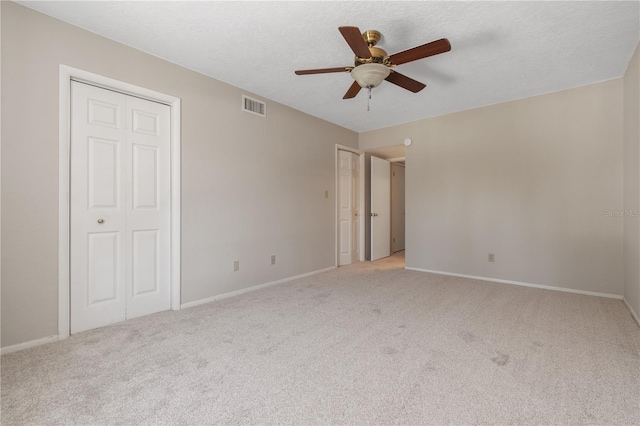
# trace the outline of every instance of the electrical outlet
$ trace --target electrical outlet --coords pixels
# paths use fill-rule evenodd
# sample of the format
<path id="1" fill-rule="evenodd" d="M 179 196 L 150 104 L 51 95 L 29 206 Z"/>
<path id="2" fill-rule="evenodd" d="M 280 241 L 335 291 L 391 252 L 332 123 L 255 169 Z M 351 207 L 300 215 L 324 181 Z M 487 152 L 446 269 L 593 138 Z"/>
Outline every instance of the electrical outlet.
<path id="1" fill-rule="evenodd" d="M 488 256 L 488 262 L 495 262 L 495 254 L 491 253 L 489 253 Z"/>
<path id="2" fill-rule="evenodd" d="M 233 270 L 234 272 L 239 271 L 239 261 L 234 261 L 233 264 Z"/>
<path id="3" fill-rule="evenodd" d="M 271 265 L 275 265 L 276 263 L 276 255 L 271 255 Z"/>

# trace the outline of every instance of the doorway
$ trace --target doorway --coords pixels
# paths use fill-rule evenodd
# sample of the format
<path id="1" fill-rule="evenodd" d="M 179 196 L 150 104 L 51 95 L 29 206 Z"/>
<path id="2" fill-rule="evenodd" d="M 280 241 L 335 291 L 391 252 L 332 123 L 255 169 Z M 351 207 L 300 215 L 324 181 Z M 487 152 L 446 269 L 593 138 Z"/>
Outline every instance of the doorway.
<path id="1" fill-rule="evenodd" d="M 365 245 L 366 249 L 365 258 L 373 261 L 391 256 L 397 261 L 404 261 L 406 233 L 405 228 L 405 146 L 389 146 L 364 152 L 366 157 L 365 166 L 366 170 L 365 195 Z"/>
<path id="2" fill-rule="evenodd" d="M 174 97 L 61 65 L 60 71 L 60 190 L 59 241 L 59 293 L 58 338 L 62 339 L 76 332 L 167 309 L 180 309 L 180 100 Z"/>
<path id="3" fill-rule="evenodd" d="M 405 250 L 405 162 L 391 162 L 391 253 L 396 253 Z"/>

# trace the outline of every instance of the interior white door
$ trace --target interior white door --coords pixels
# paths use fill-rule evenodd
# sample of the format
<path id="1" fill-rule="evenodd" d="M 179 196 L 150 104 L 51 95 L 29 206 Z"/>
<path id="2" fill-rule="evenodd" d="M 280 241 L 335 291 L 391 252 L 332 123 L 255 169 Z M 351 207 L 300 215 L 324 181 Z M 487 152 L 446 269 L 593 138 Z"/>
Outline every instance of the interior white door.
<path id="1" fill-rule="evenodd" d="M 359 260 L 359 160 L 359 156 L 348 151 L 338 150 L 338 236 L 339 258 L 339 265 L 347 265 Z"/>
<path id="2" fill-rule="evenodd" d="M 390 179 L 390 162 L 373 156 L 371 158 L 371 261 L 390 256 L 391 208 Z"/>
<path id="3" fill-rule="evenodd" d="M 351 258 L 353 263 L 359 261 L 360 257 L 359 247 L 360 243 L 360 208 L 359 210 L 360 200 L 359 184 L 360 180 L 359 178 L 360 172 L 360 157 L 352 152 L 351 157 L 351 194 L 352 216 Z"/>
<path id="4" fill-rule="evenodd" d="M 125 320 L 137 316 L 170 308 L 170 135 L 169 131 L 170 107 L 81 83 L 72 82 L 70 194 L 70 240 L 71 334 Z"/>

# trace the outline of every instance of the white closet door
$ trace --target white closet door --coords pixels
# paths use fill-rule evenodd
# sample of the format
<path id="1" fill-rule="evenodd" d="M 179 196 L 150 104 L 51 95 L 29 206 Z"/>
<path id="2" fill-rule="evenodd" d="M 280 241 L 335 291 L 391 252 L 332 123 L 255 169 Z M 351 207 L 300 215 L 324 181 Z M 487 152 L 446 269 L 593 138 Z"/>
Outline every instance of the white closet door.
<path id="1" fill-rule="evenodd" d="M 339 149 L 338 154 L 338 229 L 339 265 L 346 265 L 359 261 L 359 155 Z"/>
<path id="2" fill-rule="evenodd" d="M 170 110 L 169 106 L 128 96 L 126 108 L 128 118 L 126 136 L 129 152 L 126 158 L 127 208 L 127 319 L 170 309 Z"/>
<path id="3" fill-rule="evenodd" d="M 126 194 L 123 173 L 125 169 L 126 142 L 125 95 L 74 82 L 72 86 L 71 178 L 70 199 L 71 210 L 70 219 L 71 241 L 71 334 L 124 320 L 126 313 Z"/>
<path id="4" fill-rule="evenodd" d="M 72 82 L 71 141 L 70 235 L 71 289 L 71 334 L 170 308 L 170 196 L 169 107 L 82 83 Z"/>
<path id="5" fill-rule="evenodd" d="M 352 263 L 353 227 L 353 216 L 352 175 L 352 153 L 342 150 L 338 150 L 338 214 L 339 261 L 339 265 L 347 265 Z"/>

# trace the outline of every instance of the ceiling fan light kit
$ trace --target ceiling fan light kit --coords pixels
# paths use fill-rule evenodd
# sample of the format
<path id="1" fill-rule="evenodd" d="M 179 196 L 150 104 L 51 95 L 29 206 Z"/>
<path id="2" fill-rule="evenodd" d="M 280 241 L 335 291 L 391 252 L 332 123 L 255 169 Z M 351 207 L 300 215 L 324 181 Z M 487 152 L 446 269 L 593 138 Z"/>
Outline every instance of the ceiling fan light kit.
<path id="1" fill-rule="evenodd" d="M 361 88 L 374 88 L 379 86 L 383 80 L 387 78 L 391 71 L 387 66 L 379 63 L 366 63 L 356 67 L 351 71 L 351 75 Z"/>
<path id="2" fill-rule="evenodd" d="M 363 33 L 356 27 L 339 27 L 340 32 L 355 55 L 354 66 L 305 70 L 297 70 L 294 74 L 301 75 L 341 72 L 350 72 L 355 81 L 346 93 L 342 99 L 354 98 L 359 92 L 361 88 L 369 89 L 369 100 L 371 96 L 371 89 L 379 86 L 384 80 L 410 91 L 416 93 L 424 89 L 425 85 L 391 69 L 398 65 L 446 52 L 451 51 L 451 45 L 447 39 L 438 40 L 388 56 L 384 50 L 375 46 L 381 38 L 381 33 L 374 30 L 368 30 Z"/>

